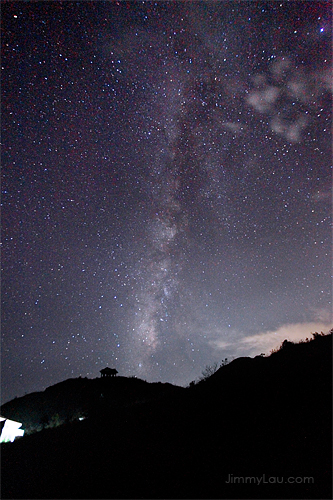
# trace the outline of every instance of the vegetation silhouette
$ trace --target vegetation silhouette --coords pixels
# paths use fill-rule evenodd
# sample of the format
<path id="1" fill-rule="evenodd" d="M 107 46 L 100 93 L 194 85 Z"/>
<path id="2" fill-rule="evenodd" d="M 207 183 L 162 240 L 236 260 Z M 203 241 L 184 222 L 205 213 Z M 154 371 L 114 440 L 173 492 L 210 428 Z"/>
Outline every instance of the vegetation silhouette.
<path id="1" fill-rule="evenodd" d="M 2 498 L 300 498 L 332 498 L 331 478 L 332 462 L 331 450 L 332 382 L 332 331 L 327 335 L 314 333 L 312 340 L 296 343 L 284 341 L 279 349 L 266 356 L 236 359 L 219 367 L 203 380 L 184 388 L 158 383 L 151 384 L 136 378 L 114 377 L 93 379 L 71 379 L 51 387 L 42 393 L 31 394 L 8 403 L 0 410 L 10 419 L 19 411 L 26 418 L 40 405 L 39 421 L 46 415 L 44 429 L 26 436 L 12 443 L 1 445 L 2 459 Z M 62 419 L 66 422 L 56 427 L 48 424 Z M 260 485 L 254 480 L 261 477 Z M 272 482 L 270 478 L 284 480 Z"/>

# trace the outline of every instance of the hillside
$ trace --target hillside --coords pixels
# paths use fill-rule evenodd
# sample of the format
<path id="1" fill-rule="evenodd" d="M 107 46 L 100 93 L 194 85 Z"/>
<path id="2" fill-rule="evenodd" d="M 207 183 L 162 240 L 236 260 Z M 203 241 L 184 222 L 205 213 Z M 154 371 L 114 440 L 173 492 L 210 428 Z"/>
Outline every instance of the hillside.
<path id="1" fill-rule="evenodd" d="M 54 385 L 41 392 L 35 392 L 13 400 L 1 406 L 1 414 L 7 418 L 21 422 L 26 435 L 47 428 L 54 427 L 105 411 L 109 407 L 115 411 L 119 409 L 155 399 L 159 399 L 170 393 L 186 390 L 167 383 L 149 383 L 138 378 L 116 377 L 112 378 L 100 378 L 96 379 L 80 378 L 69 379 Z"/>
<path id="2" fill-rule="evenodd" d="M 2 446 L 2 498 L 331 498 L 332 386 L 332 334 L 301 344 L 284 343 L 280 350 L 268 357 L 240 358 L 221 368 L 208 379 L 186 389 L 163 384 L 148 384 L 141 380 L 120 378 L 109 380 L 109 385 L 102 386 L 103 380 L 71 379 L 39 393 L 53 401 L 52 411 L 56 408 L 55 399 L 59 402 L 59 416 L 69 397 L 73 405 L 75 397 L 84 402 L 87 418 L 83 421 L 74 420 L 58 427 L 46 429 Z M 31 405 L 34 399 L 26 399 Z"/>

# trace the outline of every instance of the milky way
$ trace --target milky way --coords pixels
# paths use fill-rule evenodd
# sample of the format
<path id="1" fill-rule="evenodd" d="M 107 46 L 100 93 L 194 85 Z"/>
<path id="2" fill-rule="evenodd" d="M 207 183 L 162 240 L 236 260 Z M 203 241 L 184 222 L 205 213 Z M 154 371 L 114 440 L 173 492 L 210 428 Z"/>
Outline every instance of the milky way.
<path id="1" fill-rule="evenodd" d="M 329 2 L 272 2 L 268 3 L 198 2 L 103 2 L 29 3 L 11 2 L 3 5 L 2 168 L 2 342 L 3 400 L 7 400 L 73 376 L 96 377 L 104 366 L 116 367 L 120 375 L 185 384 L 198 377 L 206 365 L 230 357 L 268 352 L 287 337 L 296 340 L 331 327 L 331 122 L 332 88 L 331 53 L 331 8 Z"/>

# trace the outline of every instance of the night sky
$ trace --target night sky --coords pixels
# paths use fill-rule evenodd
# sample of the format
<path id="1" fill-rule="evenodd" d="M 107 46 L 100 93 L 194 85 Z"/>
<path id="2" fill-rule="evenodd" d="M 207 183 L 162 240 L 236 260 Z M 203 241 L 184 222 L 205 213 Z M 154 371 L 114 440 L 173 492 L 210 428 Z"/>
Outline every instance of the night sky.
<path id="1" fill-rule="evenodd" d="M 117 368 L 120 375 L 184 385 L 199 377 L 206 365 L 222 359 L 268 353 L 283 341 L 311 337 L 311 332 L 329 330 L 332 324 L 331 292 L 331 109 L 332 103 L 331 2 L 176 2 L 9 2 L 2 2 L 2 376 L 2 402 L 38 390 L 71 377 L 97 377 L 104 366 Z"/>

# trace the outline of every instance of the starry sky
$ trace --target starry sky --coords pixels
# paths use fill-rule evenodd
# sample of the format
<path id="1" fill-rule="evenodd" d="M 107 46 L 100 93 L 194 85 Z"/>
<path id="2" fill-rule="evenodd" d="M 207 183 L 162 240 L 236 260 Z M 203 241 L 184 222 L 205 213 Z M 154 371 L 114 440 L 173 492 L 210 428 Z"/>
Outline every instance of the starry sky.
<path id="1" fill-rule="evenodd" d="M 206 365 L 240 356 L 253 356 L 277 347 L 284 339 L 299 340 L 316 331 L 328 331 L 332 325 L 331 292 L 331 109 L 332 103 L 331 2 L 140 1 L 24 2 L 2 2 L 2 158 L 2 309 L 2 402 L 49 386 L 71 377 L 97 377 L 104 366 L 116 367 L 120 375 L 185 385 L 199 376 Z"/>

